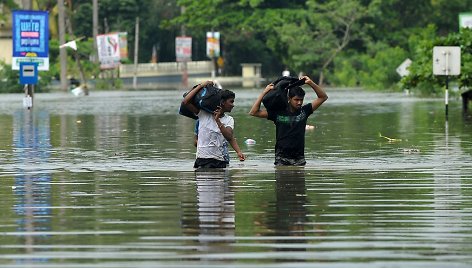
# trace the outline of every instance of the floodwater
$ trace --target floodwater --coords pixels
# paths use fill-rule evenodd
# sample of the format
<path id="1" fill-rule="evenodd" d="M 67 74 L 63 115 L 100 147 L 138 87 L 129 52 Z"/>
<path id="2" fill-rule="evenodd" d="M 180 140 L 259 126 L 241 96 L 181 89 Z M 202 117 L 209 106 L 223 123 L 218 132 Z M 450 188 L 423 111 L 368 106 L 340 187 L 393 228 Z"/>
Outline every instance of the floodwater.
<path id="1" fill-rule="evenodd" d="M 421 99 L 400 94 L 371 93 L 354 90 L 327 89 L 330 99 L 308 120 L 315 128 L 306 132 L 306 167 L 277 169 L 273 167 L 274 125 L 269 121 L 246 115 L 260 90 L 239 90 L 232 114 L 236 121 L 235 134 L 248 160 L 239 162 L 235 153 L 231 152 L 232 161 L 228 169 L 212 172 L 195 172 L 192 167 L 195 151 L 193 144 L 193 120 L 176 115 L 182 91 L 93 92 L 87 97 L 76 97 L 64 93 L 36 94 L 33 111 L 22 109 L 22 94 L 0 95 L 0 267 L 248 267 L 472 267 L 472 120 L 462 116 L 460 99 L 450 98 L 449 119 L 445 120 L 443 99 Z M 256 145 L 244 145 L 245 139 L 255 139 Z M 306 101 L 314 97 L 313 92 L 307 92 Z"/>

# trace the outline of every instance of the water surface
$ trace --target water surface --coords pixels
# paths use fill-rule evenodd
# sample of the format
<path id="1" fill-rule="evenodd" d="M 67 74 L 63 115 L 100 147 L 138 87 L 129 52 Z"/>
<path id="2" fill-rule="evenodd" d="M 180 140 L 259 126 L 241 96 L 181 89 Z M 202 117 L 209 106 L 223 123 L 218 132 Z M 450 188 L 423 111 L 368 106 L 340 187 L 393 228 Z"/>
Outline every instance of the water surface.
<path id="1" fill-rule="evenodd" d="M 472 267 L 472 120 L 462 116 L 460 99 L 451 99 L 449 120 L 445 121 L 443 99 L 421 99 L 400 94 L 386 94 L 347 90 L 328 89 L 329 99 L 308 121 L 316 128 L 306 132 L 306 150 L 307 166 L 303 168 L 273 168 L 274 126 L 270 121 L 248 117 L 247 112 L 260 91 L 236 89 L 235 134 L 248 160 L 240 163 L 234 151 L 229 169 L 213 172 L 195 172 L 192 167 L 195 154 L 193 143 L 193 120 L 176 115 L 182 91 L 92 92 L 90 96 L 78 98 L 64 93 L 36 94 L 33 111 L 21 108 L 22 94 L 0 95 L 0 211 L 0 267 L 328 267 Z M 255 145 L 243 144 L 248 137 L 257 141 Z M 307 92 L 306 101 L 314 97 L 314 92 Z"/>

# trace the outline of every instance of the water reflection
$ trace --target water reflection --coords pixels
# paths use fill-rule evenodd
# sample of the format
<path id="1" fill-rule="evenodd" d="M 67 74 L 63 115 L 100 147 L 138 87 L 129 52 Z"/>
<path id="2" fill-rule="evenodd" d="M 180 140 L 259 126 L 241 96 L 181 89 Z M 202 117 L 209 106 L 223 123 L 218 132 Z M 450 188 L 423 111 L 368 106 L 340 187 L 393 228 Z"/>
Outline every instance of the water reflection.
<path id="1" fill-rule="evenodd" d="M 186 235 L 196 236 L 199 244 L 198 251 L 205 252 L 226 252 L 230 251 L 231 243 L 235 242 L 235 210 L 234 193 L 231 189 L 231 181 L 229 177 L 229 173 L 227 169 L 217 169 L 213 170 L 199 170 L 195 171 L 196 190 L 196 215 L 191 219 L 186 220 L 184 226 Z"/>
<path id="2" fill-rule="evenodd" d="M 16 200 L 13 209 L 18 216 L 17 223 L 17 231 L 21 234 L 20 239 L 25 246 L 24 248 L 26 253 L 33 253 L 35 244 L 41 243 L 48 237 L 44 235 L 36 235 L 36 233 L 46 232 L 51 230 L 51 223 L 50 219 L 51 215 L 51 188 L 50 184 L 51 180 L 51 173 L 35 169 L 35 165 L 43 163 L 47 163 L 50 156 L 50 141 L 49 114 L 44 112 L 36 112 L 28 110 L 19 112 L 14 115 L 14 131 L 13 140 L 15 161 L 19 164 L 13 187 Z M 44 259 L 41 260 L 34 260 L 34 262 L 45 261 Z"/>
<path id="3" fill-rule="evenodd" d="M 287 237 L 287 239 L 282 238 L 274 241 L 278 245 L 275 251 L 307 251 L 306 246 L 307 240 L 304 240 L 306 223 L 308 222 L 306 205 L 307 201 L 305 181 L 305 169 L 302 167 L 278 167 L 275 172 L 275 189 L 276 193 L 275 208 L 275 212 L 268 217 L 267 222 L 267 227 L 272 231 L 274 236 L 279 237 Z M 287 261 L 287 256 L 285 256 L 281 261 Z M 298 237 L 301 239 L 292 239 Z"/>

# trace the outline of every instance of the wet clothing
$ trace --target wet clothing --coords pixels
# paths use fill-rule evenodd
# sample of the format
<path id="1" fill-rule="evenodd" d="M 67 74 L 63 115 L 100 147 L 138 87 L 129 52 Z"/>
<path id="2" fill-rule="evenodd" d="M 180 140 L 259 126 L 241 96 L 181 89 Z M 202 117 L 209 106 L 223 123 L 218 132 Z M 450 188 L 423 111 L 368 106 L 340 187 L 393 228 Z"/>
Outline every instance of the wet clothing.
<path id="1" fill-rule="evenodd" d="M 194 164 L 194 168 L 202 169 L 211 168 L 226 168 L 227 164 L 225 161 L 220 161 L 215 159 L 211 159 L 197 158 Z"/>
<path id="2" fill-rule="evenodd" d="M 308 118 L 313 112 L 312 103 L 302 106 L 300 110 L 293 112 L 293 113 L 287 110 L 277 111 L 268 111 L 268 118 L 266 119 L 273 121 L 276 127 L 275 164 L 276 165 L 305 165 L 306 163 L 304 155 L 306 123 Z"/>
<path id="3" fill-rule="evenodd" d="M 218 127 L 214 119 L 213 114 L 207 112 L 201 109 L 198 115 L 199 120 L 198 127 L 198 136 L 196 160 L 194 166 L 195 168 L 199 168 L 203 163 L 212 162 L 217 163 L 215 167 L 220 167 L 220 162 L 226 163 L 224 167 L 229 163 L 229 153 L 228 148 L 229 142 L 225 138 Z M 226 114 L 220 118 L 221 123 L 226 127 L 234 128 L 234 119 Z"/>

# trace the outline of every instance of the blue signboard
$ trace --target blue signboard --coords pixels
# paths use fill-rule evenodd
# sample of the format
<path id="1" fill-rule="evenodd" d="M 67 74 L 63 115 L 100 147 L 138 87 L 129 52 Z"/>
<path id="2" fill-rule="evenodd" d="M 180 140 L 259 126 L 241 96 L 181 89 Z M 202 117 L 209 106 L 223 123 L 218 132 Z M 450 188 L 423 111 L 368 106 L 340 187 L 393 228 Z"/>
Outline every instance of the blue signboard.
<path id="1" fill-rule="evenodd" d="M 12 22 L 13 48 L 13 69 L 19 70 L 19 62 L 37 62 L 41 70 L 49 70 L 49 36 L 48 11 L 17 10 L 12 12 L 13 24 Z"/>
<path id="2" fill-rule="evenodd" d="M 38 74 L 37 67 L 38 67 L 37 63 L 27 62 L 20 62 L 20 73 L 19 71 L 20 77 L 20 84 L 37 84 L 38 80 Z"/>

